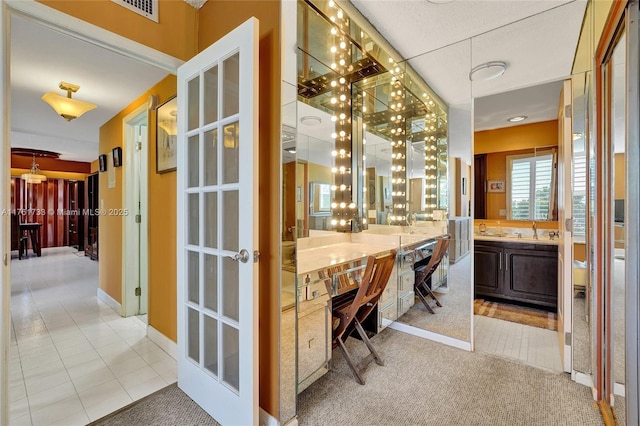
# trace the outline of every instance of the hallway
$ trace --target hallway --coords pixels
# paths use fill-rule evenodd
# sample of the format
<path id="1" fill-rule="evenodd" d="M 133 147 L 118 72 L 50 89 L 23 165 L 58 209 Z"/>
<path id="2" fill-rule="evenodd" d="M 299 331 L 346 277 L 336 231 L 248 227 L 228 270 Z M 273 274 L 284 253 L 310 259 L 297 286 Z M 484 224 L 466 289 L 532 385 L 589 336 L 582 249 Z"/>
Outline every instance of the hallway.
<path id="1" fill-rule="evenodd" d="M 124 318 L 96 297 L 98 285 L 98 263 L 69 247 L 43 249 L 43 256 L 19 260 L 13 257 L 11 283 L 12 294 L 11 307 L 12 323 L 10 375 L 10 425 L 83 425 L 160 389 L 176 381 L 176 361 L 146 337 L 146 324 L 136 317 Z"/>

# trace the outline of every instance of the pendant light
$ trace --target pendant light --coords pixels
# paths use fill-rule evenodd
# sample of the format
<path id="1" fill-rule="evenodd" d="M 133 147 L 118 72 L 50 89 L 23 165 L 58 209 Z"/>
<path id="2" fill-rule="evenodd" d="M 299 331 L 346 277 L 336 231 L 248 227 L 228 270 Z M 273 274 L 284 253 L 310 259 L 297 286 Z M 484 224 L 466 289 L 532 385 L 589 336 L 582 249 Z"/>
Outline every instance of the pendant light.
<path id="1" fill-rule="evenodd" d="M 91 103 L 73 99 L 71 94 L 77 92 L 81 86 L 65 82 L 60 82 L 59 87 L 67 92 L 67 96 L 62 96 L 55 92 L 54 91 L 44 94 L 41 99 L 50 105 L 57 113 L 68 121 L 70 121 L 97 107 L 97 105 Z"/>
<path id="2" fill-rule="evenodd" d="M 40 183 L 47 180 L 47 177 L 40 172 L 38 165 L 35 161 L 35 155 L 33 155 L 32 165 L 29 173 L 23 173 L 20 178 L 28 183 Z"/>

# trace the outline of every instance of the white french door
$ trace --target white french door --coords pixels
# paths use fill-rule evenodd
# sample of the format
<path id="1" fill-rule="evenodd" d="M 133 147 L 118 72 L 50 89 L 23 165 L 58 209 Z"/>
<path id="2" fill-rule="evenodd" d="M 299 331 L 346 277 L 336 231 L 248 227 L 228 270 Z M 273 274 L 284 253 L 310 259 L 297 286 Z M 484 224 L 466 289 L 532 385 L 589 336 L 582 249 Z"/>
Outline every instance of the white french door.
<path id="1" fill-rule="evenodd" d="M 558 322 L 558 336 L 563 368 L 564 372 L 571 372 L 572 366 L 572 349 L 571 342 L 572 320 L 573 274 L 573 257 L 572 228 L 570 224 L 572 220 L 573 203 L 572 182 L 572 155 L 573 151 L 572 124 L 572 81 L 568 79 L 563 82 L 560 100 L 558 118 L 558 143 L 559 149 L 557 162 L 558 190 L 558 229 L 560 233 L 558 247 L 558 291 L 557 296 Z"/>
<path id="2" fill-rule="evenodd" d="M 177 167 L 178 201 L 177 228 L 178 304 L 178 386 L 221 424 L 253 425 L 258 423 L 258 345 L 257 228 L 258 104 L 258 19 L 251 18 L 179 68 L 178 73 L 178 163 Z"/>

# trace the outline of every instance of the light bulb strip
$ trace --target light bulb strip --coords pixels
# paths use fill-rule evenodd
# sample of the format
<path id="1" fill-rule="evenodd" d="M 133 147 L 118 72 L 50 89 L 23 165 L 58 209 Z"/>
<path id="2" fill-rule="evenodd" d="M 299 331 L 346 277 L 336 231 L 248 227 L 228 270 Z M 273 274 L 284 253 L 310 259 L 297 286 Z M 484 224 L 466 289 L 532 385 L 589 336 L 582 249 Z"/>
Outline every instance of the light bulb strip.
<path id="1" fill-rule="evenodd" d="M 406 94 L 405 89 L 402 83 L 403 76 L 395 62 L 392 66 L 396 71 L 390 82 L 389 98 L 390 132 L 392 152 L 391 156 L 392 188 L 392 205 L 391 214 L 389 222 L 393 225 L 402 225 L 406 224 L 406 168 L 407 126 L 405 112 L 406 114 Z"/>
<path id="2" fill-rule="evenodd" d="M 335 3 L 330 2 L 331 12 L 330 20 L 334 25 L 329 36 L 329 44 L 332 55 L 331 68 L 336 72 L 336 79 L 331 82 L 332 92 L 330 100 L 333 111 L 332 120 L 335 124 L 335 132 L 331 135 L 334 141 L 335 148 L 332 154 L 334 158 L 332 194 L 332 218 L 331 223 L 334 229 L 341 232 L 351 231 L 351 221 L 356 217 L 357 209 L 352 197 L 352 163 L 351 154 L 352 150 L 351 103 L 351 83 L 344 76 L 348 74 L 348 68 L 351 64 L 351 45 L 349 39 L 344 35 L 349 33 L 348 29 L 349 21 L 345 14 Z"/>

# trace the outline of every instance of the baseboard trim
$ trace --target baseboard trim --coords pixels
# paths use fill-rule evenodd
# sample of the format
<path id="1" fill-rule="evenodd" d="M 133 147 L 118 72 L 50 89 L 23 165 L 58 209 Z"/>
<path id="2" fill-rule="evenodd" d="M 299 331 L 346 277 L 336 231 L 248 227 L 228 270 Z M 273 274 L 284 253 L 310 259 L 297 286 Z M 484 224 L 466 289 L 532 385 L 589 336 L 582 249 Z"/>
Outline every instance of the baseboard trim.
<path id="1" fill-rule="evenodd" d="M 574 370 L 572 375 L 572 379 L 577 383 L 591 388 L 593 387 L 593 383 L 592 378 L 590 375 L 580 372 L 578 372 Z"/>
<path id="2" fill-rule="evenodd" d="M 174 359 L 177 360 L 178 354 L 177 343 L 173 341 L 160 332 L 151 326 L 149 324 L 147 327 L 147 337 L 156 344 Z"/>
<path id="3" fill-rule="evenodd" d="M 440 343 L 460 349 L 471 351 L 471 343 L 435 333 L 405 324 L 396 321 L 389 325 L 389 328 L 422 338 Z"/>
<path id="4" fill-rule="evenodd" d="M 97 297 L 104 302 L 113 309 L 119 314 L 123 314 L 121 310 L 122 308 L 121 304 L 101 289 L 99 287 L 97 290 Z"/>
<path id="5" fill-rule="evenodd" d="M 614 383 L 613 390 L 614 395 L 625 397 L 625 385 L 623 384 L 618 383 Z"/>
<path id="6" fill-rule="evenodd" d="M 280 426 L 280 422 L 274 417 L 272 416 L 266 411 L 260 407 L 259 408 L 259 422 L 260 426 Z"/>

